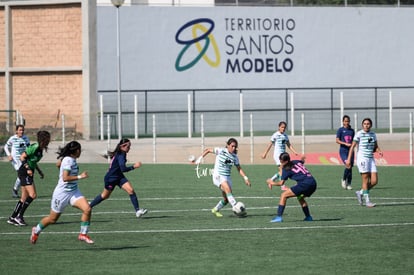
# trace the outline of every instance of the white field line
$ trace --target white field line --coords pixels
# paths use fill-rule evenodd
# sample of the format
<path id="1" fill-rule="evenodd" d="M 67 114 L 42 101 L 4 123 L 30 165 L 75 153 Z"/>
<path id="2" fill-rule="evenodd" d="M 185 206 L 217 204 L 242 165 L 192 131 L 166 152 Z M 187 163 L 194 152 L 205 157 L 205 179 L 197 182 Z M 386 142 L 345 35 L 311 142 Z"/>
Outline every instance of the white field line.
<path id="1" fill-rule="evenodd" d="M 91 234 L 106 234 L 111 235 L 115 234 L 136 233 L 184 233 L 223 232 L 246 231 L 254 231 L 291 230 L 310 230 L 348 228 L 362 228 L 385 227 L 392 227 L 413 226 L 414 222 L 409 223 L 392 223 L 386 224 L 382 223 L 378 224 L 364 224 L 342 225 L 328 225 L 324 226 L 320 225 L 310 226 L 277 227 L 265 227 L 243 228 L 222 228 L 188 229 L 167 229 L 157 230 L 159 229 L 151 230 L 125 230 L 103 231 L 90 231 Z M 51 232 L 42 232 L 42 234 L 60 235 L 65 234 L 79 234 L 79 231 Z M 28 235 L 28 232 L 0 232 L 0 235 Z"/>
<path id="2" fill-rule="evenodd" d="M 203 229 L 177 229 L 151 230 L 101 231 L 91 231 L 91 233 L 96 234 L 130 233 L 163 233 L 208 232 L 245 231 L 274 230 L 308 229 L 320 229 L 343 228 L 385 227 L 394 226 L 412 226 L 414 223 L 403 223 L 373 224 L 338 225 L 331 225 L 321 226 L 323 225 L 307 226 L 281 227 L 266 227 L 268 226 L 251 228 L 225 228 Z M 396 198 L 376 197 L 376 201 L 385 200 L 384 205 L 398 205 L 410 203 L 414 203 L 414 198 Z M 190 197 L 178 198 L 140 198 L 140 201 L 171 200 L 201 200 L 212 199 L 216 200 L 220 197 Z M 210 208 L 206 209 L 200 209 L 162 210 L 150 209 L 150 213 L 161 213 L 206 212 L 211 210 Z M 355 197 L 313 197 L 309 200 L 353 200 L 353 202 L 348 205 L 350 206 L 357 206 L 354 201 Z M 99 211 L 94 211 L 92 215 L 125 214 L 131 215 L 135 213 L 132 211 L 107 211 L 103 212 Z M 239 196 L 238 199 L 269 199 L 273 200 L 278 197 L 245 197 Z M 26 235 L 28 232 L 0 232 L 0 235 Z M 263 207 L 248 207 L 252 210 L 275 209 L 276 205 Z M 75 234 L 79 232 L 46 232 L 41 233 L 44 234 Z M 312 207 L 332 207 L 336 205 L 331 204 L 327 205 L 312 203 Z M 79 213 L 63 213 L 62 216 L 79 216 Z M 118 201 L 125 200 L 129 200 L 126 195 L 126 198 L 112 199 L 107 199 Z M 26 217 L 42 217 L 46 214 L 40 215 L 29 215 Z M 0 222 L 4 222 L 9 217 L 0 217 Z M 16 201 L 14 200 L 0 200 L 0 203 L 11 201 Z M 296 205 L 287 205 L 288 208 L 299 207 Z M 48 201 L 51 199 L 38 199 L 42 201 Z M 223 209 L 223 211 L 230 211 L 230 209 Z M 338 204 L 337 206 L 344 206 L 344 204 Z M 379 208 L 382 203 L 378 203 Z"/>
<path id="3" fill-rule="evenodd" d="M 222 198 L 218 196 L 202 197 L 196 197 L 178 197 L 156 198 L 151 198 L 139 197 L 139 201 L 149 201 L 170 200 L 210 200 L 208 199 L 215 200 Z M 311 201 L 316 200 L 356 200 L 355 195 L 347 197 L 323 197 L 313 196 L 307 199 Z M 269 200 L 279 199 L 279 196 L 236 196 L 237 199 L 271 199 Z M 414 197 L 373 197 L 373 199 L 378 200 L 403 200 L 414 201 Z M 125 196 L 121 198 L 110 198 L 106 201 L 130 201 L 129 197 L 125 194 Z M 0 204 L 3 203 L 10 203 L 8 202 L 16 203 L 16 199 L 9 199 L 5 200 L 0 200 Z M 49 201 L 50 203 L 51 198 L 39 198 L 35 200 L 39 202 L 42 201 Z"/>

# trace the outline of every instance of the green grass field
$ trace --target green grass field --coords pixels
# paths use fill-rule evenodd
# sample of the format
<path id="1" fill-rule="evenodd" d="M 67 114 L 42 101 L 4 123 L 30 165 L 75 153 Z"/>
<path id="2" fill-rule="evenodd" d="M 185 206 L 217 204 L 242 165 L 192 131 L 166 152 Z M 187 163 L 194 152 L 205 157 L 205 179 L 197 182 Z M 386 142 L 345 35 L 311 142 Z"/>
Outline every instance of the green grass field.
<path id="1" fill-rule="evenodd" d="M 49 213 L 51 196 L 59 173 L 53 164 L 39 163 L 47 176 L 42 180 L 36 178 L 38 197 L 26 212 L 25 219 L 29 226 L 19 227 L 8 225 L 6 221 L 17 201 L 11 198 L 11 188 L 16 176 L 8 162 L 1 162 L 0 209 L 0 274 L 412 274 L 414 269 L 414 185 L 412 181 L 413 167 L 379 167 L 379 185 L 371 191 L 371 198 L 378 206 L 370 209 L 358 205 L 354 192 L 360 185 L 360 176 L 354 169 L 354 191 L 345 191 L 340 186 L 341 166 L 307 166 L 318 181 L 318 190 L 308 201 L 314 222 L 303 222 L 303 214 L 295 198 L 288 201 L 283 224 L 274 224 L 269 222 L 276 212 L 280 189 L 269 190 L 264 182 L 273 172 L 275 167 L 268 165 L 243 165 L 244 169 L 253 183 L 251 188 L 244 185 L 242 178 L 233 173 L 234 195 L 247 206 L 248 214 L 247 218 L 236 218 L 227 206 L 223 218 L 216 218 L 209 211 L 219 201 L 220 192 L 212 185 L 210 176 L 197 178 L 193 165 L 156 165 L 148 164 L 127 174 L 139 196 L 141 206 L 149 209 L 149 213 L 138 221 L 125 191 L 116 189 L 111 198 L 94 208 L 90 234 L 96 244 L 90 245 L 78 241 L 80 211 L 69 206 L 56 224 L 49 226 L 40 236 L 36 245 L 29 244 L 30 230 L 41 218 Z M 88 170 L 90 177 L 80 182 L 80 190 L 90 200 L 103 190 L 103 177 L 108 165 L 80 164 L 81 170 Z M 205 164 L 204 168 L 213 168 Z"/>

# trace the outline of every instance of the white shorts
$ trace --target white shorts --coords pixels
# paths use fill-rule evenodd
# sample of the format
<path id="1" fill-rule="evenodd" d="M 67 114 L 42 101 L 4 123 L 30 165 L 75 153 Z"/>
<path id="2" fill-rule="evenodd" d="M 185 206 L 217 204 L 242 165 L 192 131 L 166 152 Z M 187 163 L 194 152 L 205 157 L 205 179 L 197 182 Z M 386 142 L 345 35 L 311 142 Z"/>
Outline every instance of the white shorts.
<path id="1" fill-rule="evenodd" d="M 12 159 L 11 163 L 13 167 L 16 171 L 18 171 L 21 165 L 21 162 L 18 158 L 17 160 L 13 159 Z"/>
<path id="2" fill-rule="evenodd" d="M 374 158 L 358 157 L 357 160 L 357 166 L 360 174 L 361 173 L 376 173 L 377 171 L 376 163 Z"/>
<path id="3" fill-rule="evenodd" d="M 277 166 L 280 166 L 281 164 L 279 157 L 278 155 L 278 157 L 274 157 L 274 160 Z"/>
<path id="4" fill-rule="evenodd" d="M 213 174 L 212 179 L 213 177 L 213 184 L 218 187 L 220 188 L 221 184 L 226 181 L 231 189 L 232 187 L 232 181 L 230 176 L 222 176 L 217 174 Z"/>
<path id="5" fill-rule="evenodd" d="M 70 192 L 64 191 L 64 192 L 55 189 L 54 193 L 53 194 L 51 204 L 51 208 L 54 212 L 58 213 L 62 213 L 63 211 L 69 204 L 73 206 L 77 200 L 85 196 L 81 193 L 79 189 Z"/>

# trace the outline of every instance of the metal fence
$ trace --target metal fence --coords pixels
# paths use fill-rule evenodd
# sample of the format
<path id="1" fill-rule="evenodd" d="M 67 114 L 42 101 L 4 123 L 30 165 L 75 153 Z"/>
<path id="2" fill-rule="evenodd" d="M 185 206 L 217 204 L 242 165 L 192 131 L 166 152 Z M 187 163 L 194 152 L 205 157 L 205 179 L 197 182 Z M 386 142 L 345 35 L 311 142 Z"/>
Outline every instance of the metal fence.
<path id="1" fill-rule="evenodd" d="M 357 87 L 353 88 L 303 88 L 281 89 L 240 89 L 218 90 L 163 90 L 159 91 L 151 90 L 125 90 L 121 91 L 123 136 L 134 136 L 137 132 L 140 136 L 151 135 L 156 122 L 156 134 L 171 135 L 199 135 L 202 126 L 206 134 L 248 132 L 251 126 L 255 132 L 267 132 L 275 130 L 279 121 L 286 121 L 290 131 L 297 131 L 301 129 L 302 115 L 305 119 L 305 130 L 310 131 L 327 131 L 337 129 L 341 124 L 342 115 L 347 114 L 353 118 L 360 120 L 365 117 L 369 117 L 373 120 L 374 128 L 392 130 L 398 128 L 409 128 L 409 114 L 414 111 L 414 87 Z M 101 130 L 110 127 L 110 132 L 116 135 L 117 127 L 117 91 L 98 91 L 98 95 L 102 98 L 102 115 L 105 119 L 98 118 Z M 360 125 L 360 121 L 351 123 L 357 129 Z"/>

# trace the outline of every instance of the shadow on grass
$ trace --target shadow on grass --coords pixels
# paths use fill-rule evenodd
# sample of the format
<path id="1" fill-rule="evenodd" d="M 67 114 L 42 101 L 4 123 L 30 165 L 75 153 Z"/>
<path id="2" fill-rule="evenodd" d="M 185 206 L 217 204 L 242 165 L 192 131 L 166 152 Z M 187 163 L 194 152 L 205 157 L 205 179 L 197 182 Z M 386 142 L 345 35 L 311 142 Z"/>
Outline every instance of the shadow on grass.
<path id="1" fill-rule="evenodd" d="M 119 251 L 132 250 L 145 248 L 149 248 L 151 246 L 129 246 L 109 247 L 99 247 L 95 244 L 91 245 L 87 245 L 81 248 L 74 248 L 76 247 L 68 248 L 48 249 L 50 251 L 80 251 L 84 250 L 103 251 Z"/>
<path id="2" fill-rule="evenodd" d="M 80 222 L 80 220 L 76 220 L 78 221 L 58 221 L 54 224 L 49 225 L 51 226 L 59 225 L 72 224 L 79 224 Z M 91 223 L 104 223 L 113 222 L 113 220 L 93 220 L 92 218 Z"/>
<path id="3" fill-rule="evenodd" d="M 380 203 L 376 205 L 376 209 L 378 207 L 396 207 L 401 206 L 414 205 L 414 202 L 395 202 L 393 203 Z"/>
<path id="4" fill-rule="evenodd" d="M 322 219 L 313 219 L 313 221 L 320 221 L 325 222 L 336 221 L 340 221 L 344 219 L 342 218 L 324 218 Z"/>

